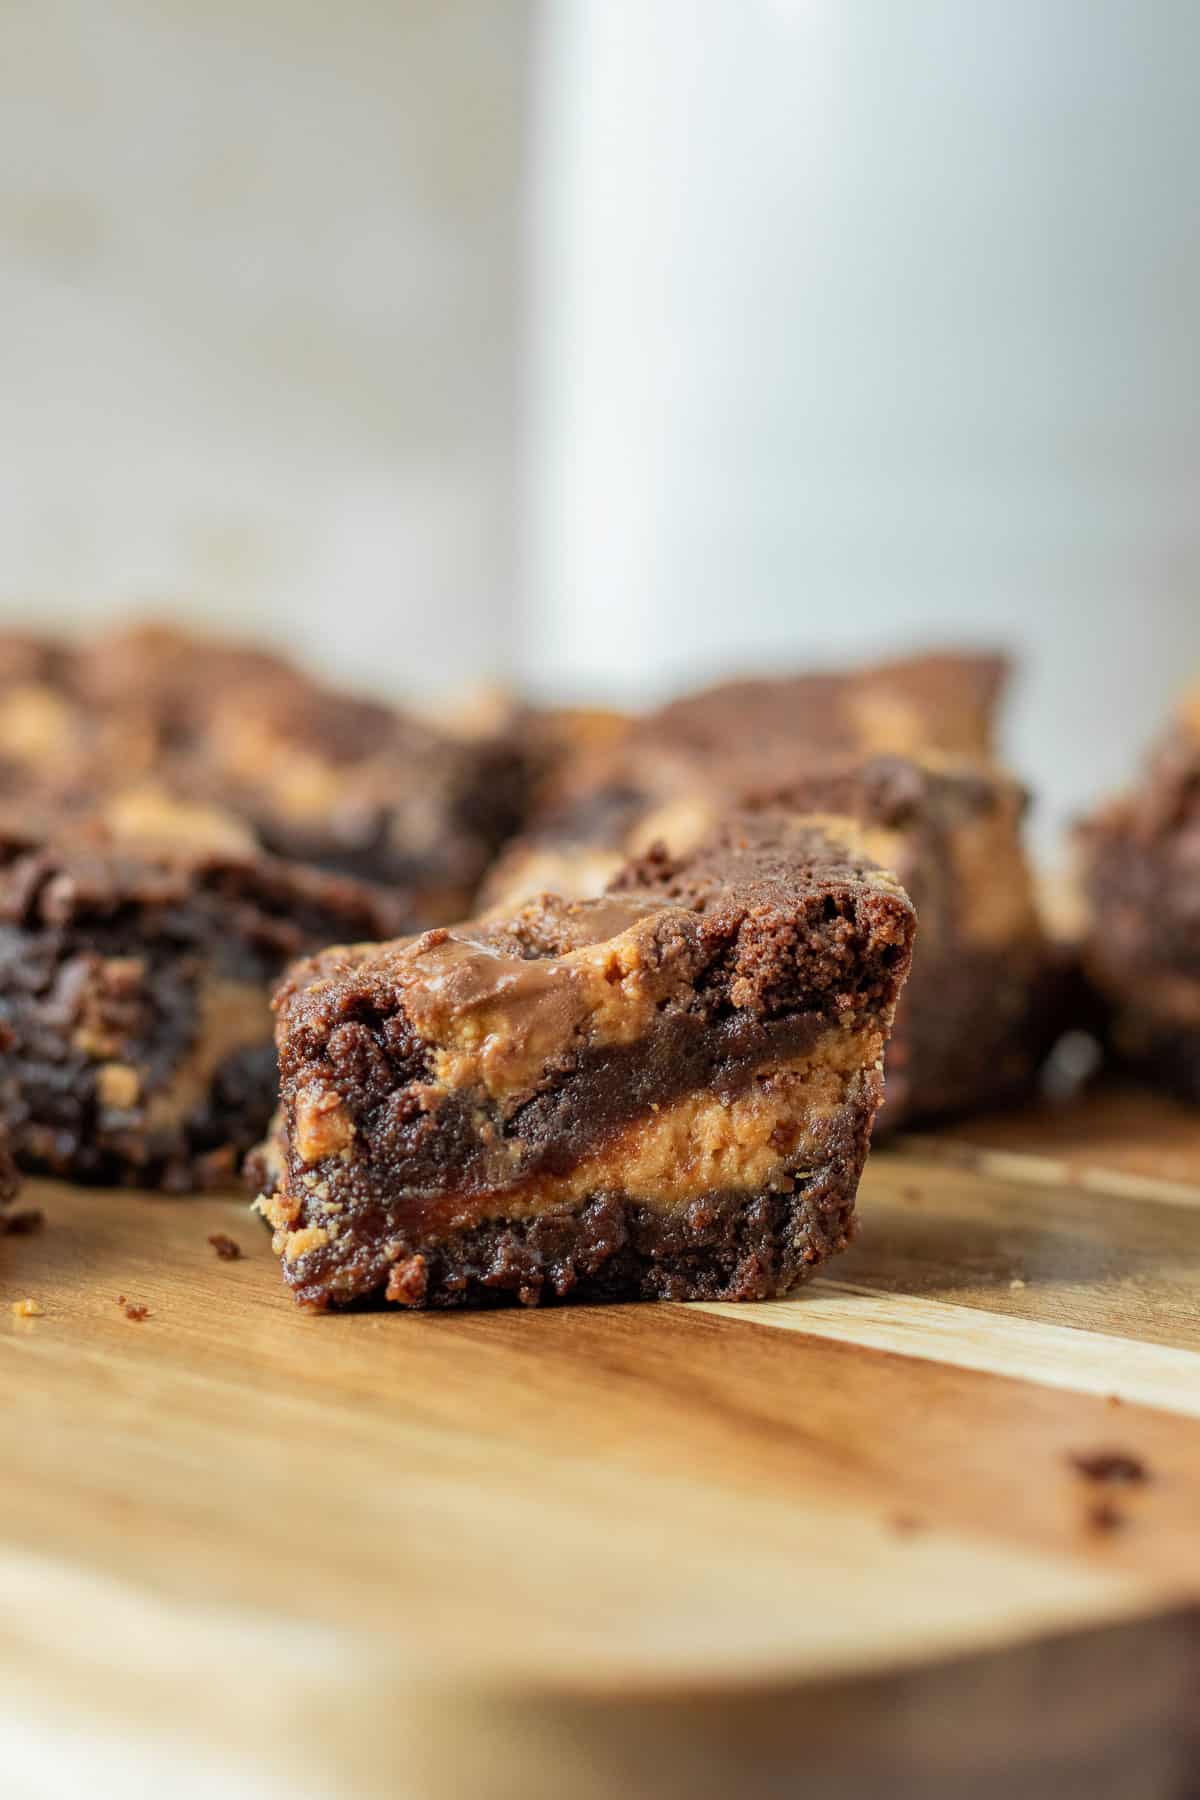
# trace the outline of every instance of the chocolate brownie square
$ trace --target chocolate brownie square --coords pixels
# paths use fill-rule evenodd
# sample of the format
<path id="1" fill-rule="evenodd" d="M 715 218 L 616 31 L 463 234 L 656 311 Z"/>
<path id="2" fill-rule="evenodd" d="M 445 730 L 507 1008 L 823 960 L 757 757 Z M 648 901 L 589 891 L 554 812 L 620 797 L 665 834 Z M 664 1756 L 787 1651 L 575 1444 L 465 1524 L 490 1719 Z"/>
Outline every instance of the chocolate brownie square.
<path id="1" fill-rule="evenodd" d="M 856 757 L 814 768 L 779 791 L 747 799 L 812 812 L 831 812 L 855 819 L 868 855 L 894 869 L 916 906 L 919 930 L 912 969 L 899 1005 L 886 1060 L 886 1103 L 880 1121 L 887 1129 L 1021 1100 L 1032 1091 L 1041 1065 L 1063 1027 L 1053 955 L 1040 921 L 1033 879 L 1021 836 L 1027 793 L 1015 779 L 989 762 L 932 752 Z"/>
<path id="2" fill-rule="evenodd" d="M 1086 917 L 1082 955 L 1085 974 L 1099 1000 L 1108 1048 L 1117 1060 L 1186 1099 L 1200 1102 L 1200 685 L 1185 698 L 1168 733 L 1149 758 L 1141 780 L 1133 790 L 1111 800 L 1080 828 L 1078 836 Z"/>
<path id="3" fill-rule="evenodd" d="M 184 803 L 221 809 L 243 821 L 260 850 L 384 885 L 404 898 L 409 925 L 459 916 L 470 907 L 487 865 L 523 818 L 532 786 L 531 760 L 517 733 L 454 735 L 394 706 L 358 697 L 316 681 L 276 654 L 147 624 L 69 647 L 17 638 L 0 641 L 0 794 L 86 814 Z"/>
<path id="4" fill-rule="evenodd" d="M 275 1101 L 276 1082 L 269 990 L 294 956 L 336 937 L 395 928 L 399 911 L 375 889 L 199 836 L 193 816 L 171 836 L 119 836 L 99 825 L 0 821 L 0 1025 L 10 1038 L 0 1090 L 0 1116 L 17 1159 L 28 1169 L 89 1181 L 185 1188 L 228 1177 L 240 1155 L 260 1138 Z"/>
<path id="5" fill-rule="evenodd" d="M 1028 1093 L 1061 1025 L 1055 1002 L 1061 984 L 1050 980 L 1051 955 L 1038 917 L 1033 882 L 1021 835 L 1027 796 L 1019 783 L 991 762 L 945 752 L 813 755 L 804 749 L 774 759 L 774 777 L 765 776 L 762 758 L 732 751 L 719 759 L 660 751 L 652 773 L 557 806 L 539 831 L 518 841 L 496 867 L 485 891 L 494 904 L 511 906 L 540 887 L 578 897 L 602 891 L 627 857 L 661 843 L 671 855 L 685 853 L 731 809 L 783 804 L 794 811 L 852 817 L 872 858 L 897 872 L 917 908 L 921 930 L 910 977 L 898 1010 L 887 1059 L 887 1102 L 880 1125 L 887 1128 L 1014 1100 Z"/>
<path id="6" fill-rule="evenodd" d="M 999 654 L 945 654 L 915 657 L 866 669 L 731 682 L 686 695 L 640 718 L 592 749 L 565 760 L 557 779 L 545 785 L 525 830 L 503 852 L 483 885 L 482 905 L 511 903 L 547 887 L 581 896 L 600 891 L 626 858 L 661 840 L 673 849 L 693 843 L 717 815 L 757 787 L 806 775 L 816 762 L 861 754 L 941 752 L 985 759 L 993 749 L 996 710 L 1009 668 Z"/>
<path id="7" fill-rule="evenodd" d="M 295 1297 L 318 1308 L 372 1299 L 418 1308 L 561 1300 L 761 1297 L 785 1292 L 849 1241 L 858 1182 L 881 1094 L 882 1053 L 911 954 L 915 913 L 899 884 L 862 854 L 849 821 L 819 827 L 788 815 L 766 812 L 735 819 L 685 858 L 631 862 L 608 897 L 576 903 L 545 895 L 521 908 L 393 943 L 330 950 L 294 970 L 276 996 L 282 1110 L 262 1164 L 267 1189 L 260 1201 Z"/>

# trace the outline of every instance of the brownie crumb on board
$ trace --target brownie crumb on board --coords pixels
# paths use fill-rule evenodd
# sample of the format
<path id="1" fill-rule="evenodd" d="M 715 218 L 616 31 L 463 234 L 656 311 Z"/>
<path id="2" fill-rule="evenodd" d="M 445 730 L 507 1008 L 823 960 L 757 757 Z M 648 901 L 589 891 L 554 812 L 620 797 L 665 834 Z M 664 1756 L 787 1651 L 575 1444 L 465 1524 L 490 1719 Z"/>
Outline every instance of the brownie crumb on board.
<path id="1" fill-rule="evenodd" d="M 45 1214 L 37 1209 L 24 1209 L 5 1219 L 0 1219 L 0 1235 L 13 1236 L 32 1236 L 41 1231 L 45 1224 Z"/>
<path id="2" fill-rule="evenodd" d="M 116 1304 L 123 1309 L 126 1317 L 135 1322 L 140 1322 L 150 1316 L 150 1311 L 147 1305 L 128 1301 L 124 1294 L 119 1294 L 117 1298 Z"/>
<path id="3" fill-rule="evenodd" d="M 1071 1452 L 1068 1459 L 1075 1471 L 1087 1481 L 1100 1485 L 1137 1485 L 1149 1480 L 1149 1472 L 1144 1462 L 1134 1454 L 1119 1450 L 1101 1450 L 1092 1452 Z"/>
<path id="4" fill-rule="evenodd" d="M 901 1512 L 893 1515 L 890 1522 L 894 1532 L 900 1535 L 912 1535 L 925 1529 L 925 1522 L 914 1514 Z"/>
<path id="5" fill-rule="evenodd" d="M 209 1235 L 208 1242 L 220 1260 L 227 1261 L 239 1260 L 242 1255 L 241 1247 L 234 1239 L 225 1233 L 218 1232 Z"/>
<path id="6" fill-rule="evenodd" d="M 25 1298 L 12 1303 L 11 1310 L 15 1317 L 30 1318 L 44 1316 L 45 1309 L 35 1300 L 31 1298 Z"/>
<path id="7" fill-rule="evenodd" d="M 1095 1504 L 1085 1514 L 1085 1524 L 1090 1531 L 1099 1534 L 1111 1534 L 1125 1527 L 1128 1522 L 1127 1516 L 1120 1511 L 1109 1500 Z"/>

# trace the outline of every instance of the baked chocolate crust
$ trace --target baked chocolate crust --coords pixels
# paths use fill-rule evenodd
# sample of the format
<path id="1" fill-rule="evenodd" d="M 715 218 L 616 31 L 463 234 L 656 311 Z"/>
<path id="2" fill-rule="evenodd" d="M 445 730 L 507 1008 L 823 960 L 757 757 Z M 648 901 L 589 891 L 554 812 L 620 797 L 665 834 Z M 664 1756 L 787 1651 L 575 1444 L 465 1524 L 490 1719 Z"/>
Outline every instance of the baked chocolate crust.
<path id="1" fill-rule="evenodd" d="M 186 1188 L 230 1178 L 238 1158 L 260 1138 L 274 1102 L 276 1082 L 268 993 L 283 967 L 297 954 L 330 936 L 394 926 L 398 914 L 385 896 L 338 878 L 266 859 L 118 841 L 98 827 L 77 827 L 46 836 L 11 824 L 0 827 L 0 1021 L 11 1036 L 0 1108 L 14 1155 L 24 1167 L 87 1181 Z"/>
<path id="2" fill-rule="evenodd" d="M 741 1296 L 782 1291 L 847 1238 L 855 1188 L 881 1091 L 878 1062 L 912 950 L 913 908 L 894 880 L 805 821 L 766 812 L 732 821 L 697 853 L 674 862 L 656 854 L 630 865 L 618 892 L 603 900 L 571 904 L 546 895 L 513 915 L 491 914 L 453 932 L 323 954 L 294 971 L 277 996 L 282 1115 L 260 1165 L 267 1177 L 263 1201 L 290 1286 L 307 1303 L 344 1305 L 372 1297 L 406 1305 L 463 1305 L 494 1299 Z"/>
<path id="3" fill-rule="evenodd" d="M 855 1199 L 866 1143 L 832 1154 L 821 1174 L 789 1194 L 710 1193 L 697 1197 L 682 1215 L 667 1215 L 615 1195 L 597 1194 L 572 1210 L 564 1208 L 526 1220 L 488 1220 L 462 1233 L 431 1242 L 415 1236 L 411 1251 L 393 1240 L 385 1257 L 367 1256 L 353 1271 L 354 1286 L 374 1304 L 380 1299 L 409 1308 L 452 1309 L 519 1303 L 523 1305 L 638 1300 L 754 1300 L 790 1292 L 853 1239 Z M 297 1301 L 321 1309 L 330 1302 L 327 1286 L 320 1275 L 292 1283 Z M 868 1131 L 865 1106 L 853 1129 L 865 1139 Z"/>

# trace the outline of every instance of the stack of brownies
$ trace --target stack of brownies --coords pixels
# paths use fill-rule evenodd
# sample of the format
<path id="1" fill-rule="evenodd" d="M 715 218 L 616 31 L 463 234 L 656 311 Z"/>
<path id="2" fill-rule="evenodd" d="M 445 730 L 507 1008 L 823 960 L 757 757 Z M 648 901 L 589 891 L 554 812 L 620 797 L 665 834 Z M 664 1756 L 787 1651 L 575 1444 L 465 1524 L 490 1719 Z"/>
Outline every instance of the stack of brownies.
<path id="1" fill-rule="evenodd" d="M 186 1187 L 228 1178 L 247 1153 L 280 1258 L 297 1297 L 318 1306 L 383 1298 L 408 1307 L 588 1297 L 756 1297 L 785 1291 L 850 1238 L 856 1188 L 887 1077 L 888 1125 L 1009 1099 L 1028 1090 L 1047 1044 L 1046 953 L 1021 842 L 1022 790 L 994 761 L 993 724 L 1005 666 L 995 657 L 924 657 L 852 674 L 726 684 L 634 720 L 488 703 L 452 728 L 320 686 L 278 657 L 144 627 L 75 648 L 28 638 L 0 641 L 0 1025 L 11 1033 L 0 1103 L 14 1155 L 25 1168 L 87 1180 Z"/>

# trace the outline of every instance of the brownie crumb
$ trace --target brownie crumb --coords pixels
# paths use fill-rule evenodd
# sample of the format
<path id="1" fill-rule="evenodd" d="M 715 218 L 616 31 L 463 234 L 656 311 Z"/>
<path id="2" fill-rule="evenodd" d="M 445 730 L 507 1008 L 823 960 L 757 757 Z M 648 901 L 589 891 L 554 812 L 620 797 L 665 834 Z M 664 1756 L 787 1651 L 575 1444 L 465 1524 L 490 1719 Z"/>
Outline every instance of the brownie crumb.
<path id="1" fill-rule="evenodd" d="M 12 1303 L 11 1310 L 14 1315 L 21 1318 L 28 1318 L 44 1316 L 44 1308 L 35 1300 L 31 1298 L 26 1298 Z"/>
<path id="2" fill-rule="evenodd" d="M 391 1302 L 403 1305 L 420 1306 L 425 1300 L 428 1284 L 427 1262 L 424 1255 L 415 1254 L 398 1261 L 391 1270 L 386 1290 L 386 1298 Z"/>
<path id="3" fill-rule="evenodd" d="M 925 1528 L 924 1521 L 914 1515 L 906 1513 L 896 1513 L 891 1520 L 892 1529 L 898 1534 L 910 1535 L 920 1532 Z"/>
<path id="4" fill-rule="evenodd" d="M 218 1232 L 210 1235 L 207 1240 L 219 1259 L 226 1261 L 238 1260 L 242 1254 L 240 1245 L 227 1234 Z"/>
<path id="5" fill-rule="evenodd" d="M 0 1222 L 0 1234 L 11 1236 L 32 1236 L 41 1231 L 45 1223 L 45 1214 L 38 1209 L 26 1209 L 13 1214 L 6 1221 Z"/>
<path id="6" fill-rule="evenodd" d="M 1079 1475 L 1091 1482 L 1101 1485 L 1134 1485 L 1146 1482 L 1149 1478 L 1147 1467 L 1142 1460 L 1133 1454 L 1117 1450 L 1104 1450 L 1095 1452 L 1071 1453 L 1068 1460 Z"/>
<path id="7" fill-rule="evenodd" d="M 126 1318 L 134 1322 L 141 1322 L 150 1316 L 150 1309 L 145 1304 L 125 1303 L 124 1310 Z"/>
<path id="8" fill-rule="evenodd" d="M 1127 1523 L 1127 1517 L 1110 1502 L 1099 1502 L 1090 1509 L 1085 1516 L 1086 1527 L 1093 1532 L 1100 1534 L 1110 1534 L 1123 1528 Z"/>

